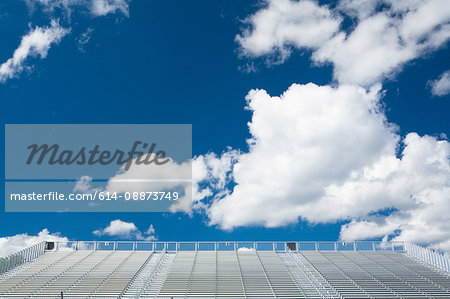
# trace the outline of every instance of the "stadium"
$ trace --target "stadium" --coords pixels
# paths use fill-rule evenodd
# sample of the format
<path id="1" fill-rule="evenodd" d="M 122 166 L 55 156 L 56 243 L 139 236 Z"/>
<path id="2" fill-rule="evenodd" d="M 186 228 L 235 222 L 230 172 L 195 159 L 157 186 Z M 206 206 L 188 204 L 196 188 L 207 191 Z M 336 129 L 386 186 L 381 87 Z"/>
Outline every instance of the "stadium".
<path id="1" fill-rule="evenodd" d="M 437 252 L 408 242 L 184 242 L 77 241 L 73 242 L 41 242 L 0 260 L 0 298 L 6 298 L 450 298 L 450 259 Z"/>

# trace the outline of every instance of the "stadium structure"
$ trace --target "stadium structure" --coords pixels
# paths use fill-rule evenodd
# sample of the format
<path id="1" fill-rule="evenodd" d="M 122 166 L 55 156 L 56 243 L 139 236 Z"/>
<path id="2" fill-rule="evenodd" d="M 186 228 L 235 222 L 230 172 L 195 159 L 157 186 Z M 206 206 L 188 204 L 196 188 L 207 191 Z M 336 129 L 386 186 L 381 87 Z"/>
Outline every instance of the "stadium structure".
<path id="1" fill-rule="evenodd" d="M 62 243 L 42 242 L 0 260 L 0 298 L 7 298 L 450 298 L 450 260 L 440 253 L 411 243 L 363 242 L 144 242 L 131 242 L 80 241 Z"/>

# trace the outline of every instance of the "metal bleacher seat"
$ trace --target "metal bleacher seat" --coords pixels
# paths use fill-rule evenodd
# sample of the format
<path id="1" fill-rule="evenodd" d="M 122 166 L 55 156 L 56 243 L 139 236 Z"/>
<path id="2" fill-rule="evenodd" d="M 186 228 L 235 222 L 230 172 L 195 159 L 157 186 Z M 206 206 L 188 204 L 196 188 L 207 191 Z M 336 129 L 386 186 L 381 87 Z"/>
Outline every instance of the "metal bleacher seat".
<path id="1" fill-rule="evenodd" d="M 319 243 L 315 242 L 246 242 L 170 242 L 123 242 L 90 242 L 83 242 L 74 244 L 39 246 L 0 260 L 0 298 L 79 298 L 272 298 L 450 298 L 450 283 L 449 262 L 447 258 L 433 251 L 413 245 L 379 244 L 372 242 L 361 244 L 341 244 L 330 242 Z"/>

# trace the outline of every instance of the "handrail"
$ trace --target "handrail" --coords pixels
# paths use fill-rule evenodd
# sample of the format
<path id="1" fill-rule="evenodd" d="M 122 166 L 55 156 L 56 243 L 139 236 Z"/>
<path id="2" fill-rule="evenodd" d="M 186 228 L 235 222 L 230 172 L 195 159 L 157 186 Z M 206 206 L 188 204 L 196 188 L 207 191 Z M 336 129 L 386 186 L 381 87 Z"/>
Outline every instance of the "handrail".
<path id="1" fill-rule="evenodd" d="M 43 254 L 45 251 L 46 242 L 43 241 L 38 243 L 31 246 L 25 248 L 15 253 L 9 255 L 5 257 L 0 257 L 0 275 L 5 273 L 14 268 L 32 260 L 33 260 Z"/>
<path id="2" fill-rule="evenodd" d="M 152 251 L 151 253 L 145 261 L 136 272 L 127 284 L 118 297 L 119 299 L 123 298 L 123 297 L 126 292 L 134 282 L 143 270 L 154 256 L 154 252 Z"/>
<path id="3" fill-rule="evenodd" d="M 318 270 L 305 258 L 299 253 L 295 254 L 292 252 L 287 252 L 287 254 L 293 261 L 301 270 L 305 275 L 308 282 L 312 285 L 315 290 L 323 296 L 323 298 L 330 298 L 335 297 L 332 295 L 337 295 L 338 293 L 335 288 L 328 283 L 328 282 Z M 312 270 L 308 269 L 308 265 Z M 331 295 L 330 289 L 333 293 Z"/>
<path id="4" fill-rule="evenodd" d="M 450 272 L 450 258 L 434 250 L 427 248 L 421 246 L 410 242 L 405 242 L 405 250 L 407 254 L 427 264 L 435 267 L 446 272 Z"/>
<path id="5" fill-rule="evenodd" d="M 172 252 L 183 251 L 237 251 L 241 249 L 247 249 L 261 251 L 274 251 L 278 252 L 297 251 L 390 251 L 406 253 L 411 256 L 446 272 L 450 272 L 450 258 L 434 250 L 409 242 L 395 241 L 391 242 L 381 241 L 357 241 L 347 242 L 325 241 L 185 241 L 181 242 L 171 241 L 69 241 L 67 242 L 54 242 L 53 250 L 63 249 L 82 250 L 88 250 L 92 249 L 99 250 L 115 251 L 122 250 L 119 245 L 126 245 L 136 251 Z M 35 245 L 0 260 L 0 275 L 12 268 L 38 256 L 43 253 L 46 241 Z"/>
<path id="6" fill-rule="evenodd" d="M 71 241 L 69 242 L 55 242 L 54 251 L 63 248 L 70 248 L 76 250 L 103 250 L 108 251 L 129 250 L 119 248 L 132 248 L 136 251 L 172 252 L 183 251 L 236 251 L 242 248 L 260 251 L 269 251 L 284 252 L 292 250 L 290 246 L 294 243 L 295 250 L 306 251 L 392 251 L 405 252 L 405 242 L 366 241 L 341 242 L 331 241 L 248 241 L 184 241 L 180 242 L 174 241 Z"/>
<path id="7" fill-rule="evenodd" d="M 150 275 L 149 275 L 142 281 L 140 286 L 136 293 L 137 294 L 134 294 L 133 298 L 140 298 L 142 294 L 149 285 L 154 278 L 158 270 L 161 263 L 165 257 L 167 252 L 163 251 L 158 258 L 156 262 L 152 268 L 151 267 L 152 271 Z"/>

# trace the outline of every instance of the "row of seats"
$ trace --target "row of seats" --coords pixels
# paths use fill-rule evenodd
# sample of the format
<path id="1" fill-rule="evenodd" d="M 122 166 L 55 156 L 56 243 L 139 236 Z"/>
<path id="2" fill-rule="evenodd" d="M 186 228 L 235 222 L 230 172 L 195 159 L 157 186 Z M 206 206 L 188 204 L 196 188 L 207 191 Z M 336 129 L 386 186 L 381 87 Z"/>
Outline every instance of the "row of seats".
<path id="1" fill-rule="evenodd" d="M 312 251 L 310 252 L 293 253 L 300 255 L 306 258 L 340 294 L 346 298 L 399 298 L 397 297 L 408 298 L 450 298 L 450 290 L 448 286 L 450 279 L 446 274 L 437 270 L 427 267 L 400 253 L 387 251 L 347 251 L 334 252 L 332 251 Z"/>
<path id="2" fill-rule="evenodd" d="M 399 252 L 383 251 L 300 251 L 284 252 L 245 250 L 231 251 L 183 251 L 173 252 L 84 250 L 60 251 L 45 252 L 44 255 L 13 270 L 0 277 L 0 298 L 60 298 L 62 291 L 64 298 L 284 298 L 423 298 L 450 298 L 450 275 Z"/>
<path id="3" fill-rule="evenodd" d="M 32 262 L 9 278 L 0 281 L 0 298 L 23 298 L 27 297 L 40 298 L 60 298 L 62 291 L 64 298 L 116 298 L 121 294 L 145 261 L 153 253 L 148 251 L 99 251 L 80 250 L 76 251 L 56 251 L 46 254 L 46 256 Z"/>

